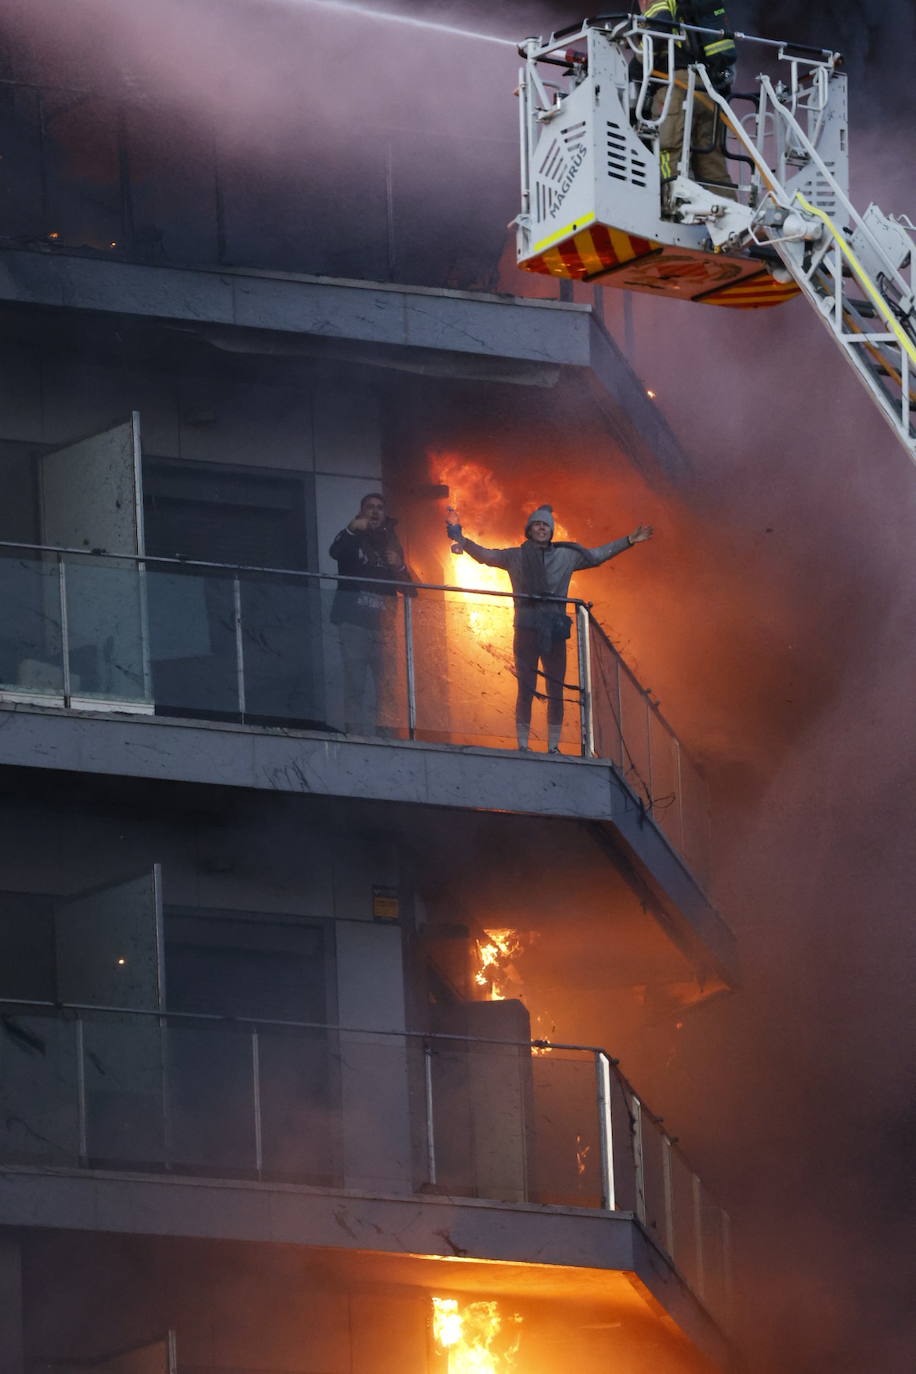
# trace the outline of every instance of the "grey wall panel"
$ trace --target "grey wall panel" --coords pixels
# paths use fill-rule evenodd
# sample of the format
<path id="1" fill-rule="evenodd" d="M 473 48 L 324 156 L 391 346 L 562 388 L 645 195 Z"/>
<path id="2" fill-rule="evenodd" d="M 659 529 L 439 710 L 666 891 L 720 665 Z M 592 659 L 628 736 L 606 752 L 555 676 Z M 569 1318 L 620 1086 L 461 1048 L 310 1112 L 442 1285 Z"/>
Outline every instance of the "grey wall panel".
<path id="1" fill-rule="evenodd" d="M 55 444 L 66 444 L 76 436 L 84 435 L 107 427 L 122 417 L 131 407 L 124 401 L 123 379 L 118 369 L 90 361 L 91 352 L 87 349 L 85 353 L 55 351 L 44 356 L 43 363 L 42 425 L 44 442 Z"/>
<path id="2" fill-rule="evenodd" d="M 337 928 L 338 1001 L 341 1025 L 358 1026 L 367 1030 L 396 1031 L 403 1030 L 405 1025 L 404 980 L 400 926 L 373 923 L 341 922 Z"/>
<path id="3" fill-rule="evenodd" d="M 19 341 L 12 341 L 4 348 L 0 370 L 0 422 L 4 439 L 40 442 L 44 439 L 42 396 L 42 369 L 40 353 L 37 348 Z"/>
<path id="4" fill-rule="evenodd" d="M 238 385 L 217 377 L 184 379 L 180 385 L 180 454 L 183 459 L 208 461 L 307 472 L 314 466 L 312 438 L 312 401 L 308 390 L 258 385 Z"/>
<path id="5" fill-rule="evenodd" d="M 381 441 L 379 403 L 375 392 L 340 384 L 316 387 L 314 421 L 316 468 L 320 473 L 375 478 L 381 466 Z"/>

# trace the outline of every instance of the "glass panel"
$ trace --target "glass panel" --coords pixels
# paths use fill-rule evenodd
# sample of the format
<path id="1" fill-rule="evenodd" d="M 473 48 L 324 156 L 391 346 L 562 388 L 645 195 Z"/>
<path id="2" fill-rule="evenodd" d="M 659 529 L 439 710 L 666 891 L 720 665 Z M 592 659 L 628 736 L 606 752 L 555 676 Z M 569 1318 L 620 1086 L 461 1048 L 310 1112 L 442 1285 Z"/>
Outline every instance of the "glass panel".
<path id="1" fill-rule="evenodd" d="M 335 1102 L 335 1081 L 327 1032 L 264 1027 L 258 1030 L 259 1077 L 263 1170 L 266 1174 L 326 1186 L 337 1182 L 339 1171 L 339 1120 Z"/>
<path id="2" fill-rule="evenodd" d="M 162 1165 L 165 1159 L 164 1120 L 163 1032 L 157 1017 L 121 1016 L 86 1019 L 84 1029 L 84 1067 L 87 1113 L 87 1154 L 91 1163 L 117 1166 Z"/>
<path id="3" fill-rule="evenodd" d="M 591 645 L 592 695 L 593 728 L 596 753 L 599 758 L 608 759 L 620 769 L 623 758 L 620 724 L 619 661 L 616 654 L 602 632 L 590 621 Z"/>
<path id="4" fill-rule="evenodd" d="M 532 1125 L 531 1055 L 528 1047 L 490 1045 L 431 1038 L 431 1060 L 433 1119 L 438 1189 L 448 1194 L 523 1202 L 528 1198 L 528 1164 Z"/>
<path id="5" fill-rule="evenodd" d="M 648 804 L 651 800 L 651 780 L 647 710 L 646 700 L 641 689 L 626 669 L 621 664 L 620 676 L 621 728 L 623 747 L 623 771 L 626 781 L 640 799 Z"/>
<path id="6" fill-rule="evenodd" d="M 199 570 L 167 570 L 150 563 L 146 576 L 152 681 L 157 712 L 214 718 L 239 717 L 239 702 L 233 579 Z"/>
<path id="7" fill-rule="evenodd" d="M 571 630 L 571 638 L 554 637 L 543 654 L 534 629 L 524 641 L 514 632 L 515 610 L 511 599 L 466 592 L 420 592 L 413 603 L 418 738 L 426 740 L 500 748 L 516 748 L 515 724 L 519 682 L 530 687 L 532 746 L 547 744 L 546 697 L 554 694 L 562 703 L 564 718 L 559 742 L 564 752 L 578 753 L 580 736 L 577 656 L 574 629 L 562 605 L 554 613 L 556 623 Z"/>
<path id="8" fill-rule="evenodd" d="M 251 1036 L 248 1029 L 169 1019 L 167 1026 L 166 1055 L 169 1111 L 167 1156 L 172 1167 L 219 1173 L 244 1174 L 256 1172 L 256 1158 L 253 1060 Z"/>
<path id="9" fill-rule="evenodd" d="M 612 1069 L 611 1076 L 611 1116 L 616 1210 L 638 1212 L 634 1141 L 634 1115 L 632 1105 L 632 1096 L 628 1087 Z"/>
<path id="10" fill-rule="evenodd" d="M 142 575 L 135 565 L 122 561 L 93 559 L 67 559 L 66 566 L 68 645 L 72 696 L 141 704 L 148 700 L 141 601 L 143 593 Z"/>
<path id="11" fill-rule="evenodd" d="M 563 1052 L 543 1050 L 532 1053 L 533 1104 L 531 1154 L 531 1201 L 566 1206 L 600 1207 L 601 1203 L 601 1174 L 597 1103 L 597 1081 L 594 1061 L 591 1056 L 571 1057 Z"/>
<path id="12" fill-rule="evenodd" d="M 56 560 L 21 557 L 7 549 L 0 553 L 0 691 L 60 696 L 63 691 L 59 578 Z"/>
<path id="13" fill-rule="evenodd" d="M 707 1306 L 720 1317 L 728 1318 L 730 1296 L 727 1269 L 727 1249 L 722 1210 L 713 1200 L 702 1182 L 699 1187 L 699 1222 L 702 1239 L 703 1269 L 703 1282 L 702 1295 Z"/>
<path id="14" fill-rule="evenodd" d="M 406 1038 L 362 1032 L 339 1032 L 337 1047 L 341 1110 L 340 1148 L 339 1153 L 344 1185 L 349 1188 L 382 1189 L 391 1193 L 410 1194 L 415 1190 L 414 1140 L 411 1127 L 410 1106 L 415 1097 L 412 1091 L 414 1048 Z"/>
<path id="15" fill-rule="evenodd" d="M 664 1139 L 663 1134 L 644 1106 L 641 1112 L 643 1155 L 643 1198 L 645 1222 L 647 1229 L 654 1234 L 660 1245 L 665 1248 L 667 1235 L 666 1200 L 664 1180 Z"/>
<path id="16" fill-rule="evenodd" d="M 680 849 L 683 840 L 680 819 L 680 790 L 677 741 L 655 711 L 650 709 L 648 715 L 651 749 L 652 775 L 652 816 L 672 844 Z"/>
<path id="17" fill-rule="evenodd" d="M 244 576 L 239 584 L 245 695 L 245 716 L 246 720 L 281 721 L 307 728 L 325 728 L 320 649 L 321 635 L 322 593 L 314 583 L 304 579 L 273 579 Z"/>
<path id="18" fill-rule="evenodd" d="M 45 88 L 42 93 L 45 170 L 48 219 L 45 232 L 55 234 L 59 243 L 108 251 L 124 248 L 116 113 L 113 105 L 104 98 L 89 94 Z"/>
<path id="19" fill-rule="evenodd" d="M 682 751 L 681 760 L 681 786 L 683 803 L 682 809 L 684 832 L 683 852 L 695 874 L 702 881 L 707 880 L 709 864 L 709 827 L 708 796 L 705 782 L 695 766 Z"/>
<path id="20" fill-rule="evenodd" d="M 401 594 L 379 593 L 368 584 L 360 585 L 341 581 L 339 585 L 324 586 L 321 593 L 321 646 L 325 677 L 325 705 L 323 713 L 329 727 L 337 732 L 368 737 L 407 738 L 406 651 L 404 629 L 404 604 Z M 415 607 L 419 596 L 411 598 Z"/>
<path id="21" fill-rule="evenodd" d="M 697 1270 L 696 1257 L 697 1235 L 695 1221 L 695 1210 L 693 1192 L 693 1173 L 683 1156 L 676 1150 L 671 1150 L 673 1234 L 673 1249 L 672 1256 L 678 1269 L 693 1286 Z"/>
<path id="22" fill-rule="evenodd" d="M 0 1153 L 6 1161 L 38 1161 L 56 1164 L 76 1163 L 79 1158 L 79 1114 L 76 1046 L 77 1024 L 48 1017 L 18 1015 L 14 1010 L 4 1012 L 0 1048 Z"/>

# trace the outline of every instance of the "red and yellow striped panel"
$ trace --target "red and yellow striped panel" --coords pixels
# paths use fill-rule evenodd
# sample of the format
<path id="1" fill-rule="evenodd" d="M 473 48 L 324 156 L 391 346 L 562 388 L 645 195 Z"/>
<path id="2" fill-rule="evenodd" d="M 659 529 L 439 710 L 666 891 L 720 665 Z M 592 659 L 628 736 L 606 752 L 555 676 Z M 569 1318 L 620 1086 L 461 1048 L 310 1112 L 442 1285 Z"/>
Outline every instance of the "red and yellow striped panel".
<path id="1" fill-rule="evenodd" d="M 659 249 L 660 245 L 650 240 L 598 224 L 593 224 L 519 264 L 523 270 L 573 279 L 592 278 L 614 267 L 655 252 Z"/>
<path id="2" fill-rule="evenodd" d="M 776 281 L 768 272 L 764 271 L 754 276 L 712 292 L 695 298 L 700 303 L 716 305 L 739 309 L 754 309 L 775 306 L 783 303 L 800 293 L 800 289 L 794 282 L 784 283 Z"/>

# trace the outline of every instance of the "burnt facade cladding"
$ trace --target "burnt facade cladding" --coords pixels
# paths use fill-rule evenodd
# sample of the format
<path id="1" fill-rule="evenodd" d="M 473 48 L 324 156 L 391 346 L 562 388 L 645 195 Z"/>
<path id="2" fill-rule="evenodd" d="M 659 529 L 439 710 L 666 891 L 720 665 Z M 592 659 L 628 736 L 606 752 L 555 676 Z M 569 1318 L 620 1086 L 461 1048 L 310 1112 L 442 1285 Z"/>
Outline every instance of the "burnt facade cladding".
<path id="1" fill-rule="evenodd" d="M 654 1028 L 731 989 L 736 979 L 734 941 L 711 896 L 709 814 L 701 770 L 634 668 L 656 589 L 645 549 L 614 562 L 561 608 L 571 624 L 560 757 L 548 757 L 539 697 L 528 752 L 514 748 L 513 604 L 506 583 L 450 549 L 442 527 L 448 500 L 485 545 L 520 542 L 527 511 L 550 497 L 566 536 L 593 547 L 674 513 L 669 483 L 690 464 L 605 327 L 593 291 L 548 283 L 531 299 L 505 252 L 502 196 L 516 145 L 483 118 L 465 139 L 396 114 L 372 127 L 367 93 L 353 97 L 365 140 L 349 143 L 326 110 L 293 156 L 297 104 L 271 161 L 231 119 L 189 119 L 176 96 L 99 54 L 81 85 L 53 47 L 8 45 L 1 91 L 5 229 L 0 251 L 0 450 L 5 494 L 0 529 L 0 1363 L 2 1374 L 91 1369 L 117 1374 L 460 1374 L 470 1350 L 483 1370 L 696 1373 L 729 1367 L 730 1220 L 652 1095 Z M 374 491 L 383 494 L 404 555 L 404 577 L 339 583 L 331 546 Z M 357 730 L 348 719 L 340 589 L 362 601 L 369 714 Z M 482 202 L 457 206 L 444 185 L 485 158 L 494 170 Z"/>

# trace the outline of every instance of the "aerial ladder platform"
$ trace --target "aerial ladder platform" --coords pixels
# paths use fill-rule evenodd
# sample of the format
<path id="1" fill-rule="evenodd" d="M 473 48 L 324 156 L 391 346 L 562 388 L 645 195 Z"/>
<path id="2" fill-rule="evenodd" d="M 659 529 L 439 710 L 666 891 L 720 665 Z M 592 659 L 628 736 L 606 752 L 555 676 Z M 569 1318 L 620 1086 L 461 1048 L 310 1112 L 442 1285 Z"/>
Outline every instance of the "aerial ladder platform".
<path id="1" fill-rule="evenodd" d="M 804 295 L 908 452 L 916 461 L 916 234 L 908 217 L 887 215 L 873 203 L 861 215 L 849 198 L 847 80 L 839 53 L 685 24 L 661 26 L 638 14 L 604 15 L 518 46 L 524 61 L 519 77 L 522 205 L 516 221 L 518 266 L 533 272 L 735 309 L 760 309 Z M 676 61 L 713 38 L 734 38 L 744 64 L 750 52 L 763 67 L 750 93 L 719 94 L 703 61 Z M 698 101 L 715 116 L 714 145 L 724 153 L 732 184 L 694 179 L 691 160 L 712 147 L 697 147 L 694 116 Z M 659 139 L 676 89 L 684 103 L 683 139 L 677 176 L 663 178 Z"/>

